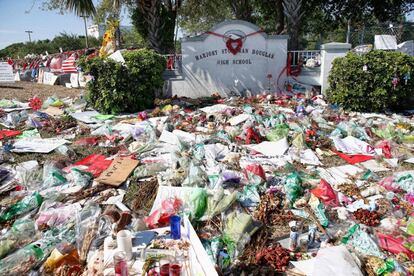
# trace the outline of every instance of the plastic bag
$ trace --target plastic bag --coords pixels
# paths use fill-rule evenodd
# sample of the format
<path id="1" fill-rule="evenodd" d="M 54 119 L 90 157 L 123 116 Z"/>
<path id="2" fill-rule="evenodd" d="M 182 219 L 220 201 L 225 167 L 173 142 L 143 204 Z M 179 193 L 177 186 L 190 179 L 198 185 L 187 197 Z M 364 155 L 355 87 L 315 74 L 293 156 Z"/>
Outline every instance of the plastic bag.
<path id="1" fill-rule="evenodd" d="M 319 184 L 315 189 L 311 190 L 311 193 L 317 197 L 324 203 L 330 206 L 334 207 L 338 207 L 339 203 L 337 195 L 328 182 L 323 179 L 321 179 Z"/>
<path id="2" fill-rule="evenodd" d="M 207 208 L 205 215 L 199 220 L 205 220 L 210 219 L 219 214 L 227 210 L 237 199 L 238 193 L 237 191 L 233 191 L 230 195 L 226 195 L 221 187 L 220 189 L 212 190 L 214 191 L 213 196 L 209 195 L 208 199 Z"/>
<path id="3" fill-rule="evenodd" d="M 298 198 L 302 196 L 304 191 L 302 187 L 301 186 L 302 181 L 298 173 L 294 172 L 288 176 L 287 177 L 284 184 L 284 188 L 285 190 L 286 196 L 290 203 L 293 204 Z"/>
<path id="4" fill-rule="evenodd" d="M 98 230 L 98 223 L 99 217 L 101 213 L 101 209 L 98 204 L 94 203 L 85 206 L 81 211 L 77 212 L 76 217 L 76 243 L 80 258 L 82 262 L 86 261 L 87 255 L 89 251 L 90 246 L 92 242 L 95 237 Z"/>
<path id="5" fill-rule="evenodd" d="M 72 168 L 70 171 L 69 175 L 68 173 L 68 178 L 70 181 L 72 183 L 78 186 L 87 187 L 91 181 L 93 177 L 92 173 L 80 170 L 77 168 Z"/>
<path id="6" fill-rule="evenodd" d="M 91 135 L 96 136 L 101 136 L 112 135 L 113 131 L 111 125 L 110 125 L 106 123 L 96 129 L 92 131 L 91 130 Z"/>
<path id="7" fill-rule="evenodd" d="M 381 149 L 383 154 L 385 157 L 386 158 L 392 158 L 391 149 L 391 145 L 390 141 L 385 140 L 385 141 L 380 142 L 376 147 Z"/>
<path id="8" fill-rule="evenodd" d="M 245 243 L 249 240 L 252 235 L 257 231 L 258 227 L 254 225 L 252 217 L 248 214 L 241 212 L 234 211 L 227 215 L 225 222 L 225 227 L 223 231 L 223 240 L 228 246 L 229 242 L 235 244 L 230 247 L 235 247 L 231 251 L 228 247 L 228 252 L 230 255 L 231 259 L 235 259 L 238 252 L 237 249 L 239 243 L 242 243 L 244 248 Z M 228 240 L 226 243 L 226 239 Z"/>
<path id="9" fill-rule="evenodd" d="M 99 138 L 95 137 L 87 137 L 75 141 L 74 144 L 74 145 L 81 146 L 94 146 L 98 144 L 99 140 Z"/>
<path id="10" fill-rule="evenodd" d="M 241 178 L 238 172 L 234 171 L 226 170 L 228 171 L 224 171 L 221 176 L 222 182 L 224 184 L 239 184 L 241 180 Z"/>
<path id="11" fill-rule="evenodd" d="M 347 234 L 342 238 L 341 242 L 349 246 L 358 253 L 363 256 L 373 256 L 381 258 L 385 257 L 381 252 L 376 242 L 372 239 L 368 233 L 362 230 L 359 224 L 356 224 L 349 229 Z"/>
<path id="12" fill-rule="evenodd" d="M 374 156 L 365 155 L 361 154 L 354 154 L 350 155 L 343 153 L 335 151 L 334 151 L 339 157 L 343 159 L 348 163 L 353 165 L 359 163 L 374 159 Z"/>
<path id="13" fill-rule="evenodd" d="M 7 255 L 8 253 L 25 245 L 33 241 L 36 235 L 36 230 L 35 225 L 33 221 L 28 219 L 20 219 L 16 220 L 10 230 L 3 235 L 0 240 L 0 259 Z"/>
<path id="14" fill-rule="evenodd" d="M 319 200 L 316 196 L 312 195 L 311 195 L 310 199 L 308 202 L 309 206 L 310 205 L 312 210 L 322 226 L 326 227 L 329 225 L 329 221 L 325 213 L 325 207 Z"/>
<path id="15" fill-rule="evenodd" d="M 52 251 L 50 255 L 47 259 L 44 264 L 45 273 L 58 274 L 54 271 L 58 268 L 65 265 L 72 266 L 77 266 L 75 267 L 71 267 L 72 273 L 80 272 L 81 268 L 80 269 L 79 256 L 77 250 L 72 244 L 66 243 L 61 243 Z"/>
<path id="16" fill-rule="evenodd" d="M 204 187 L 208 182 L 208 177 L 204 170 L 199 166 L 194 164 L 194 162 L 190 162 L 188 172 L 188 174 L 186 178 L 182 183 L 183 187 L 187 186 L 192 187 Z"/>
<path id="17" fill-rule="evenodd" d="M 251 164 L 245 167 L 244 173 L 246 178 L 250 184 L 258 185 L 264 183 L 266 180 L 266 175 L 262 166 L 258 164 Z"/>
<path id="18" fill-rule="evenodd" d="M 189 203 L 191 207 L 191 210 L 192 218 L 199 220 L 204 214 L 207 208 L 207 193 L 205 189 L 195 189 L 191 194 Z"/>
<path id="19" fill-rule="evenodd" d="M 5 168 L 1 167 L 0 168 L 0 183 L 7 178 L 8 178 L 11 173 L 11 171 Z"/>
<path id="20" fill-rule="evenodd" d="M 93 177 L 97 177 L 112 164 L 112 160 L 106 160 L 106 158 L 104 155 L 96 154 L 91 154 L 85 158 L 75 163 L 74 166 L 84 166 L 88 168 L 84 170 L 84 171 L 92 173 Z"/>
<path id="21" fill-rule="evenodd" d="M 414 253 L 404 246 L 404 239 L 384 234 L 385 233 L 377 233 L 378 241 L 379 239 L 379 244 L 381 248 L 396 255 L 402 253 L 406 254 L 410 259 L 414 259 Z"/>
<path id="22" fill-rule="evenodd" d="M 138 178 L 143 178 L 155 175 L 160 172 L 164 171 L 168 168 L 167 167 L 164 163 L 150 163 L 140 166 L 136 167 L 136 168 L 134 171 L 133 175 Z"/>
<path id="23" fill-rule="evenodd" d="M 289 126 L 286 124 L 278 124 L 280 125 L 276 125 L 274 129 L 270 130 L 266 135 L 266 138 L 270 141 L 278 141 L 282 139 L 287 137 L 289 132 Z"/>
<path id="24" fill-rule="evenodd" d="M 260 196 L 257 187 L 257 185 L 247 185 L 243 187 L 243 191 L 239 194 L 238 199 L 238 200 L 243 207 L 255 207 L 259 205 L 260 201 Z"/>
<path id="25" fill-rule="evenodd" d="M 60 241 L 57 237 L 47 237 L 32 243 L 20 249 L 14 253 L 6 257 L 0 261 L 0 275 L 25 275 L 34 267 L 42 263 L 47 257 L 54 248 Z"/>
<path id="26" fill-rule="evenodd" d="M 59 186 L 64 184 L 68 181 L 67 180 L 64 176 L 62 171 L 57 168 L 53 162 L 49 161 L 48 161 L 44 164 L 43 171 L 43 187 L 47 188 L 55 186 Z"/>
<path id="27" fill-rule="evenodd" d="M 395 130 L 395 126 L 391 124 L 388 124 L 385 128 L 381 128 L 377 129 L 376 128 L 372 128 L 372 130 L 374 133 L 376 135 L 384 139 L 391 140 L 396 136 L 397 136 L 397 132 Z"/>
<path id="28" fill-rule="evenodd" d="M 26 213 L 38 207 L 42 204 L 43 200 L 43 199 L 38 192 L 36 192 L 31 195 L 27 196 L 20 201 L 12 205 L 3 212 L 0 216 L 0 222 L 4 222 L 9 220 L 13 218 Z"/>
<path id="29" fill-rule="evenodd" d="M 378 184 L 386 189 L 386 190 L 394 192 L 400 192 L 403 190 L 395 183 L 394 182 L 394 178 L 393 176 L 390 176 L 386 177 L 381 180 L 380 180 Z"/>
<path id="30" fill-rule="evenodd" d="M 171 216 L 177 214 L 180 210 L 182 208 L 183 204 L 182 200 L 177 198 L 172 198 L 162 201 L 161 206 L 160 208 L 156 210 L 147 217 L 144 218 L 144 222 L 146 223 L 147 227 L 151 229 L 155 228 L 162 227 L 169 225 L 169 220 Z"/>
<path id="31" fill-rule="evenodd" d="M 305 138 L 303 133 L 298 133 L 294 139 L 293 138 L 292 145 L 298 149 L 302 149 L 306 148 L 305 139 Z"/>
<path id="32" fill-rule="evenodd" d="M 47 226 L 51 228 L 60 226 L 65 225 L 71 220 L 74 220 L 76 212 L 80 210 L 80 204 L 62 205 L 58 204 L 54 204 L 51 206 L 44 209 L 46 210 L 40 210 L 38 218 L 36 220 L 36 224 L 39 228 L 43 226 Z"/>

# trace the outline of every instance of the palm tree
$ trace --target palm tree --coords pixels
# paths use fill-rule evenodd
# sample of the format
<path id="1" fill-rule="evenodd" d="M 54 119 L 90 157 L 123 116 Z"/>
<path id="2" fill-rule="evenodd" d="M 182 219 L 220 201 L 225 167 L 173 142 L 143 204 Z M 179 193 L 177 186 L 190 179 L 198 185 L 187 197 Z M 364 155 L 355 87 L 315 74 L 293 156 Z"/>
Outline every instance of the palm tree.
<path id="1" fill-rule="evenodd" d="M 92 16 L 96 14 L 96 9 L 92 0 L 65 0 L 64 4 L 65 4 L 66 9 L 72 11 L 78 16 Z M 118 1 L 113 1 L 116 2 L 120 2 Z"/>
<path id="2" fill-rule="evenodd" d="M 92 0 L 65 0 L 64 4 L 65 4 L 66 9 L 74 12 L 77 16 L 86 18 L 84 17 L 95 16 L 96 14 L 96 9 L 94 4 Z M 113 13 L 116 20 L 119 20 L 121 9 L 122 4 L 123 0 L 112 0 Z M 117 44 L 116 42 L 118 49 L 121 45 L 121 37 L 120 28 L 118 27 L 116 31 L 116 36 Z"/>

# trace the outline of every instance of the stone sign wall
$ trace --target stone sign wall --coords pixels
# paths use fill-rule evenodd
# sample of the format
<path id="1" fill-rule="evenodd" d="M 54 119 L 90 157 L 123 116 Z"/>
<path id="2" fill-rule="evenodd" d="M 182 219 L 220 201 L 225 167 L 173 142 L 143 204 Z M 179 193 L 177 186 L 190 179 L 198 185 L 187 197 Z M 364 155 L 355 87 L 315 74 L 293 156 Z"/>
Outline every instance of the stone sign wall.
<path id="1" fill-rule="evenodd" d="M 287 54 L 287 36 L 272 36 L 262 32 L 257 26 L 244 21 L 235 20 L 224 22 L 214 27 L 209 31 L 200 36 L 182 39 L 182 64 L 181 75 L 169 81 L 167 90 L 169 94 L 197 98 L 195 97 L 209 96 L 216 91 L 224 96 L 229 95 L 231 91 L 241 92 L 248 90 L 256 94 L 267 89 L 269 85 L 268 75 L 272 76 L 273 82 L 278 79 L 282 84 L 286 76 L 283 70 L 286 66 Z M 270 89 L 276 90 L 274 86 Z"/>

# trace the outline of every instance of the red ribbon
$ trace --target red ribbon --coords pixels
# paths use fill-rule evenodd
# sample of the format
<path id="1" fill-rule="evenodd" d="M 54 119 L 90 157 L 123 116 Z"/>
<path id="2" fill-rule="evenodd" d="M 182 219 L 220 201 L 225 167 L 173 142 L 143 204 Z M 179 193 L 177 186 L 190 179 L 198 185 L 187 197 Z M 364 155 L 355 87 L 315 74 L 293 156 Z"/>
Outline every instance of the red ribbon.
<path id="1" fill-rule="evenodd" d="M 243 40 L 248 37 L 254 35 L 264 32 L 263 30 L 258 30 L 260 31 L 253 32 L 242 37 L 237 39 L 233 39 L 225 35 L 209 31 L 205 33 L 211 35 L 212 35 L 226 39 L 226 46 L 229 51 L 234 55 L 236 55 L 241 49 L 243 45 Z"/>

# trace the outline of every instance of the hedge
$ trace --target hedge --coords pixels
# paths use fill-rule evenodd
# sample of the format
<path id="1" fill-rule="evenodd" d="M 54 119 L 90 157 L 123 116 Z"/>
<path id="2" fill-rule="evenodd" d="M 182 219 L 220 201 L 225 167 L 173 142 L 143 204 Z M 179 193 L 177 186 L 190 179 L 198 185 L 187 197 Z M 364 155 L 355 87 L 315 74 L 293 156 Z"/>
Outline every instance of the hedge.
<path id="1" fill-rule="evenodd" d="M 166 59 L 154 51 L 147 49 L 142 49 L 138 50 L 121 52 L 125 60 L 125 64 L 120 63 L 108 58 L 95 57 L 89 60 L 83 59 L 79 64 L 84 70 L 86 74 L 90 74 L 93 78 L 87 85 L 87 92 L 85 97 L 89 104 L 102 113 L 116 114 L 122 112 L 135 112 L 152 107 L 156 91 L 160 89 L 163 85 L 162 73 L 165 69 Z"/>
<path id="2" fill-rule="evenodd" d="M 382 112 L 386 109 L 403 109 L 413 95 L 414 87 L 414 81 L 410 78 L 414 71 L 414 57 L 408 55 L 403 53 L 375 50 L 363 55 L 350 52 L 345 57 L 334 59 L 333 66 L 329 78 L 329 87 L 327 91 L 327 97 L 330 102 L 338 104 L 346 109 L 355 111 L 376 112 Z M 395 78 L 396 85 L 392 84 Z"/>

